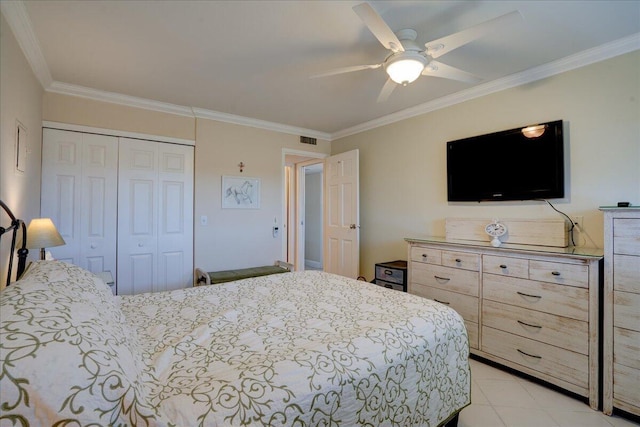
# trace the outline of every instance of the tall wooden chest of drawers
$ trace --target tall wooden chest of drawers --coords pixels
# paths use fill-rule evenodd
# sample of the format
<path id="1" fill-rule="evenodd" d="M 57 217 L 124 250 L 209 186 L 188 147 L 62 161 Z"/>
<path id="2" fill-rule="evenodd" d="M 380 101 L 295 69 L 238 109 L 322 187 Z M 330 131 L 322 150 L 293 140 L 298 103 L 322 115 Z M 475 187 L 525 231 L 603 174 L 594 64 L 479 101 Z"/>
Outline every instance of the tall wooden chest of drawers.
<path id="1" fill-rule="evenodd" d="M 603 208 L 605 240 L 605 276 L 603 332 L 604 339 L 603 352 L 603 412 L 610 415 L 614 407 L 640 416 L 640 208 Z"/>
<path id="2" fill-rule="evenodd" d="M 469 338 L 471 353 L 536 377 L 587 398 L 591 407 L 597 410 L 599 401 L 599 275 L 602 252 L 596 249 L 550 248 L 520 245 L 494 248 L 487 242 L 452 242 L 437 238 L 406 239 L 409 243 L 408 292 L 441 302 L 455 309 L 464 319 Z"/>

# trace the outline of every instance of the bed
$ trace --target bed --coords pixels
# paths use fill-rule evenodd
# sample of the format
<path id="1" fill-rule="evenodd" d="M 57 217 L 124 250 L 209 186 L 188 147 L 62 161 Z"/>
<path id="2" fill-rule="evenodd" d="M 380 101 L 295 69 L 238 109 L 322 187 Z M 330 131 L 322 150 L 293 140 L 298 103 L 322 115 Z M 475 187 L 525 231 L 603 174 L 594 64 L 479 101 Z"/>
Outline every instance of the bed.
<path id="1" fill-rule="evenodd" d="M 20 280 L 0 292 L 0 391 L 0 419 L 10 425 L 261 426 L 434 426 L 457 423 L 457 413 L 470 403 L 470 381 L 468 339 L 462 318 L 453 310 L 433 301 L 319 271 L 294 272 L 166 292 L 116 297 L 98 277 L 79 267 L 57 261 L 39 261 L 31 264 Z"/>

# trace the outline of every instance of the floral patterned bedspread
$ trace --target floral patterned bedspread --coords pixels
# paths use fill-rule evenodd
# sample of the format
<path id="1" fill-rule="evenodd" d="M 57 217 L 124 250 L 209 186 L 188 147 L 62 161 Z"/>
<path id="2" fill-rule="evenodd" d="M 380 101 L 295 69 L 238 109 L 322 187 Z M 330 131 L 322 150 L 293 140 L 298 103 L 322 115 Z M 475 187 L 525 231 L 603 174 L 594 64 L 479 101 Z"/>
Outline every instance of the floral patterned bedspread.
<path id="1" fill-rule="evenodd" d="M 297 272 L 168 292 L 118 297 L 111 296 L 107 287 L 83 269 L 56 262 L 40 262 L 18 283 L 2 291 L 0 419 L 11 420 L 16 425 L 158 425 L 187 426 L 437 426 L 471 402 L 467 335 L 462 319 L 456 312 L 436 302 L 323 272 Z"/>

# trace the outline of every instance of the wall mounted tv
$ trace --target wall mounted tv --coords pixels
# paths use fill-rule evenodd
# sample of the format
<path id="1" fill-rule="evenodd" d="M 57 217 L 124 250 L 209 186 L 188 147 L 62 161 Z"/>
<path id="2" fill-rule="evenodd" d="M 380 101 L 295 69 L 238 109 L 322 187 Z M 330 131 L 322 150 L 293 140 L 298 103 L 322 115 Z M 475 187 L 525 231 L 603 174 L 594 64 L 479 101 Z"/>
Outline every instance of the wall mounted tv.
<path id="1" fill-rule="evenodd" d="M 563 121 L 559 120 L 453 141 L 447 142 L 447 171 L 448 201 L 458 202 L 473 201 L 497 201 L 564 198 L 564 162 Z"/>

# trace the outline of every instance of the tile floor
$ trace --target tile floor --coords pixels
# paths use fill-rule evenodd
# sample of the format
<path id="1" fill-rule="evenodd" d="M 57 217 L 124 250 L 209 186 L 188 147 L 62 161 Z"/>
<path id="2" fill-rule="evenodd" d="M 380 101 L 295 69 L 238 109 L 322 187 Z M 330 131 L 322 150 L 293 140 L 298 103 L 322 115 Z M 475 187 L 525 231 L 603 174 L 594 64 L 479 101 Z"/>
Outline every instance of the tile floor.
<path id="1" fill-rule="evenodd" d="M 600 412 L 592 410 L 586 403 L 538 384 L 472 359 L 471 363 L 472 379 L 472 404 L 461 411 L 458 427 L 607 427 L 636 427 L 640 425 L 618 416 L 609 417 Z"/>

